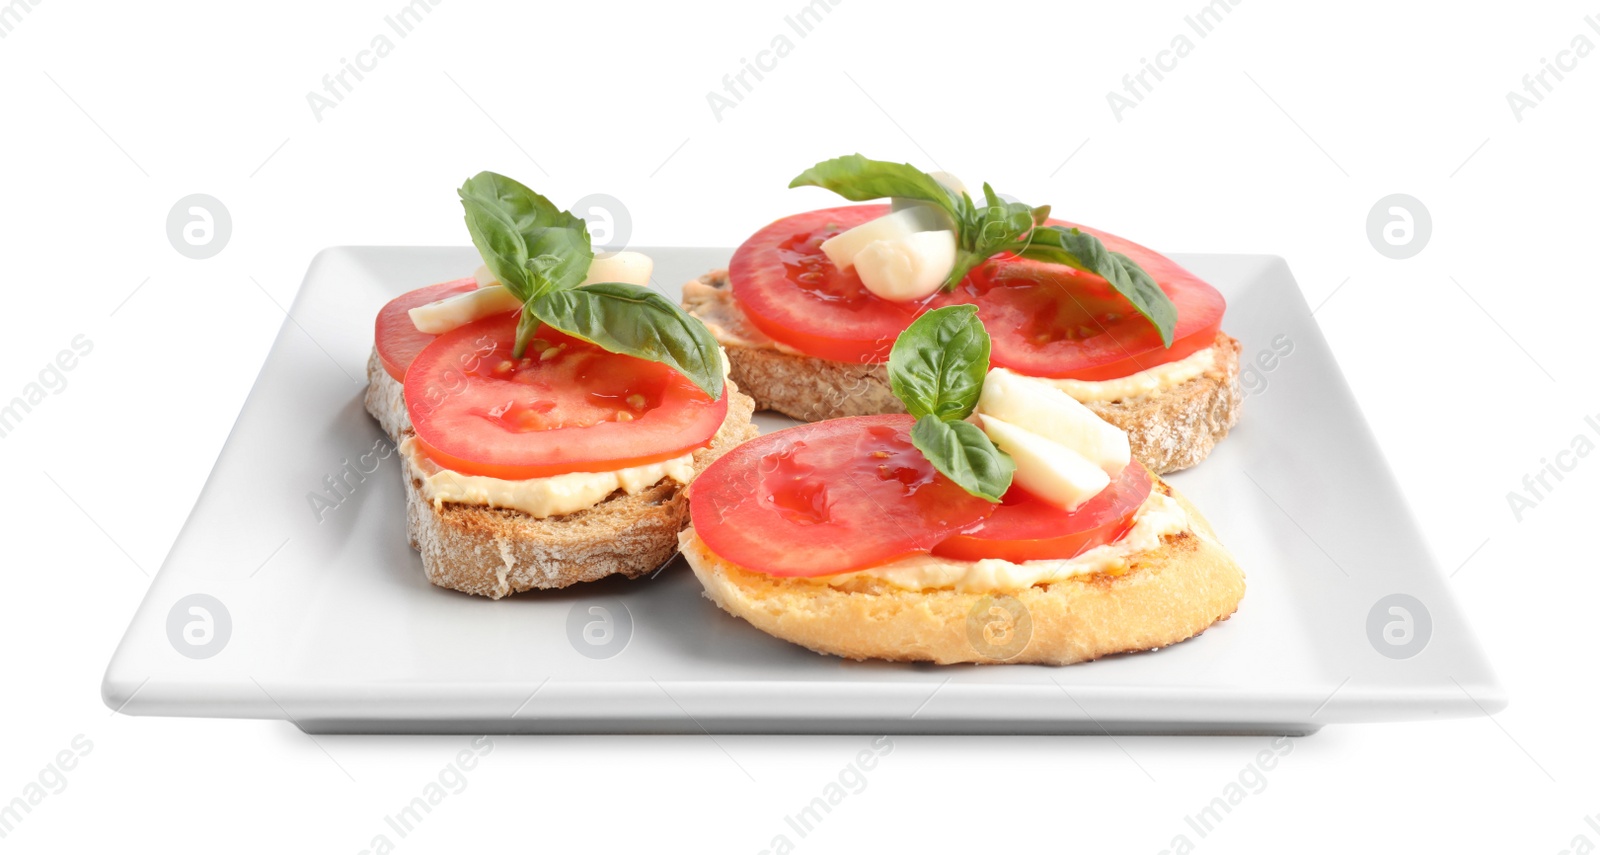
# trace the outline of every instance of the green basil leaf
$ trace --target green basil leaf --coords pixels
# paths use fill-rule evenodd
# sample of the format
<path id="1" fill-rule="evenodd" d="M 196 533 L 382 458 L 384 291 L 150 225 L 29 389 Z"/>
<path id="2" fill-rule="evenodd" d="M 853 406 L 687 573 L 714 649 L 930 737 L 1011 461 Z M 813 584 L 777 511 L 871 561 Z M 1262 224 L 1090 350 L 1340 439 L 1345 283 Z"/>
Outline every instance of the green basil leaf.
<path id="1" fill-rule="evenodd" d="M 1010 487 L 1016 466 L 1010 456 L 998 448 L 977 426 L 965 421 L 945 421 L 931 414 L 919 418 L 911 430 L 912 442 L 938 470 L 971 494 L 997 504 Z"/>
<path id="2" fill-rule="evenodd" d="M 721 350 L 705 325 L 657 292 L 635 285 L 620 283 L 597 283 L 576 288 L 551 290 L 528 304 L 532 313 L 549 326 L 595 344 L 607 350 L 658 362 L 678 370 L 714 399 L 721 399 L 725 388 Z"/>
<path id="3" fill-rule="evenodd" d="M 544 288 L 529 295 L 535 297 L 547 290 L 572 288 L 580 284 L 587 276 L 593 258 L 590 237 L 582 220 L 562 213 L 575 224 L 535 229 L 528 238 L 529 255 L 534 257 L 528 262 L 531 266 L 540 259 L 554 259 L 537 270 L 540 276 L 533 278 L 536 286 L 542 281 Z"/>
<path id="4" fill-rule="evenodd" d="M 520 298 L 526 299 L 529 287 L 524 266 L 528 263 L 526 242 L 509 219 L 500 210 L 473 199 L 462 197 L 466 223 L 474 244 L 486 265 L 499 281 Z"/>
<path id="5" fill-rule="evenodd" d="M 956 305 L 935 309 L 919 317 L 899 335 L 889 357 L 888 370 L 891 387 L 917 421 L 912 428 L 912 443 L 941 472 L 971 494 L 997 503 L 1010 486 L 1015 467 L 1011 458 L 996 447 L 979 428 L 963 420 L 974 411 L 989 367 L 990 337 L 977 317 L 976 305 Z"/>
<path id="6" fill-rule="evenodd" d="M 522 299 L 527 300 L 549 289 L 574 287 L 584 280 L 593 257 L 590 239 L 584 220 L 558 208 L 546 198 L 508 177 L 483 171 L 465 182 L 458 192 L 467 213 L 466 221 L 474 243 L 493 273 Z M 528 275 L 530 259 L 550 256 L 539 277 Z"/>
<path id="7" fill-rule="evenodd" d="M 892 389 L 913 416 L 931 415 L 942 420 L 958 420 L 966 418 L 976 406 L 989 366 L 991 339 L 977 316 L 977 307 L 973 305 L 954 305 L 933 310 L 922 315 L 899 334 L 889 356 L 888 373 Z"/>
<path id="8" fill-rule="evenodd" d="M 1008 202 L 999 197 L 989 184 L 984 183 L 983 193 L 986 204 L 982 207 L 972 207 L 970 201 L 958 226 L 958 249 L 956 262 L 942 286 L 948 290 L 958 285 L 967 274 L 997 253 L 1007 249 L 1016 243 L 1048 215 L 1049 207 L 1033 208 L 1020 203 Z"/>
<path id="9" fill-rule="evenodd" d="M 889 197 L 911 198 L 931 202 L 940 206 L 958 223 L 962 222 L 963 207 L 970 211 L 970 201 L 966 202 L 932 177 L 911 165 L 872 160 L 857 154 L 821 161 L 792 180 L 789 187 L 816 186 L 830 190 L 852 201 L 866 201 Z"/>
<path id="10" fill-rule="evenodd" d="M 1171 300 L 1147 272 L 1128 256 L 1108 250 L 1098 238 L 1074 228 L 1048 226 L 1033 230 L 1025 245 L 1011 247 L 1022 257 L 1070 266 L 1102 276 L 1143 315 L 1156 326 L 1166 347 L 1171 346 L 1178 313 Z"/>
<path id="11" fill-rule="evenodd" d="M 1028 233 L 1035 225 L 1035 210 L 1024 204 L 1007 202 L 999 198 L 987 183 L 983 187 L 987 202 L 986 206 L 976 211 L 970 233 L 963 235 L 963 243 L 967 249 L 987 259 Z"/>

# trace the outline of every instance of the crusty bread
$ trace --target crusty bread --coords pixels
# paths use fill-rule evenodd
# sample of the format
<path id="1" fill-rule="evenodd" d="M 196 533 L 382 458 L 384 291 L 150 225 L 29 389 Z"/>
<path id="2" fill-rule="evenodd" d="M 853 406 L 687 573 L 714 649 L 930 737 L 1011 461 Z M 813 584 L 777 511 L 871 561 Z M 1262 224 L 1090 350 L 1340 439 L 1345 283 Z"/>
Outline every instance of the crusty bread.
<path id="1" fill-rule="evenodd" d="M 1133 453 L 1153 473 L 1165 474 L 1192 466 L 1204 459 L 1237 421 L 1243 396 L 1239 381 L 1239 342 L 1222 332 L 1213 343 L 1217 362 L 1208 372 L 1160 393 L 1086 405 L 1098 415 L 1128 433 Z M 768 343 L 736 341 L 724 334 L 719 336 L 732 364 L 731 376 L 755 401 L 758 409 L 770 409 L 804 421 L 905 412 L 904 406 L 892 392 L 885 365 L 835 362 L 775 348 Z M 727 270 L 716 270 L 699 278 L 699 283 L 719 290 L 728 288 Z M 707 314 L 705 304 L 685 300 L 685 309 L 698 317 Z"/>
<path id="2" fill-rule="evenodd" d="M 910 591 L 879 583 L 863 590 L 844 590 L 811 580 L 774 577 L 740 568 L 711 553 L 691 527 L 681 538 L 682 551 L 711 599 L 726 611 L 770 634 L 822 653 L 854 659 L 994 664 L 999 662 L 1065 665 L 1113 654 L 1161 648 L 1192 637 L 1233 614 L 1244 594 L 1244 575 L 1193 506 L 1162 483 L 1157 487 L 1174 496 L 1191 518 L 1192 529 L 1163 537 L 1160 548 L 1133 556 L 1122 571 L 1101 573 L 1033 587 L 1006 596 L 944 590 Z M 978 635 L 973 631 L 996 619 L 1003 620 L 999 637 Z M 1005 640 L 1005 632 L 1016 632 L 1012 646 L 988 642 Z"/>
<path id="3" fill-rule="evenodd" d="M 401 454 L 410 544 L 420 552 L 428 580 L 442 587 L 498 599 L 509 594 L 539 588 L 558 588 L 619 573 L 632 578 L 659 568 L 677 552 L 677 535 L 689 520 L 685 487 L 667 478 L 632 496 L 618 490 L 595 506 L 574 513 L 539 519 L 516 510 L 450 503 L 437 508 L 421 494 L 418 473 Z M 367 410 L 397 444 L 413 430 L 404 403 L 403 385 L 387 374 L 374 349 L 368 365 L 369 384 L 364 401 Z M 757 435 L 751 419 L 755 404 L 730 381 L 728 415 L 709 447 L 694 453 L 696 475 L 728 449 Z"/>
<path id="4" fill-rule="evenodd" d="M 1153 394 L 1107 402 L 1091 401 L 1085 405 L 1106 421 L 1128 433 L 1133 454 L 1153 473 L 1164 474 L 1187 468 L 1204 460 L 1238 420 L 1243 394 L 1239 381 L 1240 342 L 1220 331 L 1212 345 L 1215 356 L 1215 364 L 1204 373 L 1168 390 Z"/>
<path id="5" fill-rule="evenodd" d="M 399 442 L 403 434 L 411 430 L 411 424 L 404 400 L 403 384 L 392 377 L 383 366 L 375 346 L 367 364 L 368 387 L 364 399 L 365 409 L 380 425 L 395 443 Z"/>

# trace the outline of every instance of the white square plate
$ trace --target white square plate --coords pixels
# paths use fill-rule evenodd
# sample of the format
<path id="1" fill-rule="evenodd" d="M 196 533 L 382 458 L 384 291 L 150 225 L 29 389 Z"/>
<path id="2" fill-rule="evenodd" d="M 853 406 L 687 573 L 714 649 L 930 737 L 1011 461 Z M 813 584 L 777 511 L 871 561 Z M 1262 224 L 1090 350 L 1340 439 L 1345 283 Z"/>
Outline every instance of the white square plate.
<path id="1" fill-rule="evenodd" d="M 966 732 L 970 733 L 1311 732 L 1326 723 L 1466 716 L 1497 712 L 1506 701 L 1414 525 L 1411 514 L 1283 260 L 1267 256 L 1187 255 L 1177 259 L 1221 290 L 1230 302 L 1225 328 L 1243 342 L 1248 397 L 1240 423 L 1206 463 L 1170 479 L 1201 508 L 1249 576 L 1239 613 L 1195 639 L 1157 652 L 1117 656 L 1078 666 L 913 666 L 826 658 L 765 635 L 714 607 L 680 559 L 652 579 L 618 580 L 492 601 L 431 587 L 407 542 L 398 458 L 381 454 L 383 434 L 363 410 L 364 373 L 376 311 L 393 295 L 474 269 L 471 248 L 333 248 L 318 255 L 196 506 L 110 663 L 102 688 L 106 704 L 127 714 L 286 719 L 311 732 Z M 657 283 L 674 298 L 681 283 L 727 261 L 728 249 L 644 249 L 657 260 Z M 342 475 L 349 486 L 334 494 L 327 485 Z M 764 430 L 790 421 L 762 415 Z"/>

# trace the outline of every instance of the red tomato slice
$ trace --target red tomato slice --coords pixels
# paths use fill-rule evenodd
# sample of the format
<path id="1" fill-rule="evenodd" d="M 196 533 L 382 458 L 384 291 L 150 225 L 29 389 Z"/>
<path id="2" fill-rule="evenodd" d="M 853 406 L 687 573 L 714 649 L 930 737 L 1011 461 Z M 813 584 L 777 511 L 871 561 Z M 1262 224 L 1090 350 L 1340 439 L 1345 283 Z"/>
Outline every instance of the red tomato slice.
<path id="1" fill-rule="evenodd" d="M 444 298 L 475 289 L 477 284 L 474 278 L 468 277 L 409 291 L 392 300 L 381 309 L 375 324 L 375 345 L 381 362 L 387 373 L 396 380 L 403 382 L 406 370 L 419 352 L 435 339 L 435 335 L 418 331 L 408 314 L 409 310 Z"/>
<path id="2" fill-rule="evenodd" d="M 1114 235 L 1056 219 L 1048 224 L 1079 228 L 1100 238 L 1109 250 L 1123 253 L 1138 263 L 1174 302 L 1178 316 L 1171 349 L 1163 346 L 1158 330 L 1101 276 L 1063 266 L 1008 257 L 993 259 L 967 277 L 953 292 L 936 296 L 934 305 L 974 302 L 993 340 L 991 362 L 1030 376 L 1101 380 L 1123 377 L 1188 356 L 1214 344 L 1225 308 L 1225 300 L 1218 291 L 1163 255 Z"/>
<path id="3" fill-rule="evenodd" d="M 953 290 L 918 303 L 894 303 L 867 292 L 854 271 L 839 272 L 819 249 L 822 240 L 888 212 L 887 205 L 862 205 L 819 210 L 784 218 L 757 232 L 736 251 L 728 269 L 734 297 L 755 326 L 775 340 L 813 356 L 836 361 L 866 363 L 885 362 L 895 337 L 918 315 L 931 308 L 958 303 L 976 304 L 993 340 L 991 362 L 1033 376 L 1099 380 L 1121 377 L 1183 358 L 1212 344 L 1219 330 L 1226 303 L 1219 292 L 1163 255 L 1114 235 L 1079 226 L 1100 238 L 1110 249 L 1136 260 L 1172 299 L 1179 313 L 1172 348 L 1164 348 L 1156 330 L 1100 276 L 1061 266 L 1003 256 L 989 260 Z M 1050 225 L 1074 226 L 1064 221 L 1051 220 Z"/>
<path id="4" fill-rule="evenodd" d="M 885 300 L 867 291 L 854 270 L 840 272 L 820 249 L 823 240 L 889 212 L 888 205 L 863 205 L 818 210 L 781 219 L 760 230 L 737 249 L 728 267 L 733 296 L 756 327 L 777 341 L 814 356 L 835 361 L 862 363 L 886 361 L 896 336 L 916 317 L 922 307 Z"/>
<path id="5" fill-rule="evenodd" d="M 1070 513 L 1041 500 L 1014 485 L 994 513 L 940 542 L 932 551 L 934 555 L 970 561 L 993 558 L 1016 562 L 1039 559 L 1063 559 L 1075 557 L 1094 547 L 1117 540 L 1131 527 L 1133 515 L 1148 497 L 1152 486 L 1150 474 L 1135 459 L 1112 484 Z"/>
<path id="6" fill-rule="evenodd" d="M 872 566 L 930 550 L 944 535 L 989 515 L 995 506 L 966 492 L 938 472 L 911 444 L 909 433 L 914 419 L 901 414 L 830 420 L 771 433 L 734 448 L 696 478 L 690 496 L 691 517 L 697 532 L 712 552 L 740 566 L 772 575 L 789 577 L 829 575 Z"/>
<path id="7" fill-rule="evenodd" d="M 1053 507 L 1013 486 L 999 506 L 970 495 L 936 471 L 910 442 L 911 416 L 882 415 L 824 421 L 764 435 L 730 451 L 697 478 L 691 492 L 691 517 L 697 533 L 713 553 L 746 569 L 782 577 L 826 576 L 881 565 L 907 556 L 926 553 L 964 560 L 1069 558 L 1123 535 L 1151 489 L 1151 476 L 1134 461 L 1111 486 L 1072 513 Z"/>
<path id="8" fill-rule="evenodd" d="M 440 466 L 459 472 L 516 480 L 587 471 L 605 471 L 671 459 L 707 445 L 727 416 L 727 394 L 715 402 L 679 372 L 659 363 L 614 353 L 542 326 L 522 361 L 512 359 L 517 313 L 475 321 L 439 336 L 419 353 L 405 376 L 405 400 L 421 447 Z"/>

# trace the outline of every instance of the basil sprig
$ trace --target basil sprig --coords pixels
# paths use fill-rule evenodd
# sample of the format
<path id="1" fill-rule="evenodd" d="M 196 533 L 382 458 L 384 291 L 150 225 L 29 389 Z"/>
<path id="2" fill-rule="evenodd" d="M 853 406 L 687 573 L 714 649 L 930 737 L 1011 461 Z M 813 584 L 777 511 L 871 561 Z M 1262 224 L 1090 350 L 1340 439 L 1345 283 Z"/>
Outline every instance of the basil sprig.
<path id="1" fill-rule="evenodd" d="M 1080 230 L 1046 225 L 1051 206 L 1033 207 L 1003 200 L 985 182 L 983 206 L 978 204 L 967 194 L 952 191 L 912 165 L 872 160 L 857 154 L 822 161 L 794 178 L 789 187 L 818 186 L 856 202 L 891 197 L 915 199 L 936 205 L 950 217 L 957 236 L 957 260 L 943 288 L 952 290 L 970 271 L 998 253 L 1007 252 L 1031 259 L 1064 265 L 1102 276 L 1158 329 L 1165 346 L 1171 347 L 1177 312 L 1170 299 L 1141 267 L 1126 255 L 1109 251 L 1099 239 Z"/>
<path id="2" fill-rule="evenodd" d="M 942 473 L 971 494 L 998 504 L 1010 485 L 1016 468 L 1011 457 L 996 447 L 984 432 L 966 420 L 975 410 L 989 366 L 990 338 L 977 316 L 977 306 L 958 305 L 935 309 L 921 316 L 900 333 L 891 351 L 888 367 L 890 386 L 916 420 L 910 435 L 914 446 Z"/>
<path id="3" fill-rule="evenodd" d="M 666 298 L 646 288 L 624 283 L 597 283 L 582 285 L 594 256 L 585 221 L 557 207 L 546 198 L 510 178 L 486 171 L 468 179 L 458 191 L 472 240 L 490 271 L 522 304 L 513 355 L 520 359 L 541 323 L 610 351 L 663 363 L 685 375 L 715 400 L 721 398 L 725 387 L 721 351 L 707 328 Z"/>
<path id="4" fill-rule="evenodd" d="M 551 203 L 546 197 L 507 177 L 490 172 L 482 172 L 466 181 L 458 191 L 474 244 L 497 279 L 524 301 L 548 291 L 575 286 L 585 278 L 593 255 L 585 222 Z"/>

